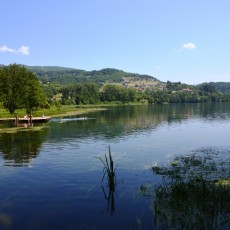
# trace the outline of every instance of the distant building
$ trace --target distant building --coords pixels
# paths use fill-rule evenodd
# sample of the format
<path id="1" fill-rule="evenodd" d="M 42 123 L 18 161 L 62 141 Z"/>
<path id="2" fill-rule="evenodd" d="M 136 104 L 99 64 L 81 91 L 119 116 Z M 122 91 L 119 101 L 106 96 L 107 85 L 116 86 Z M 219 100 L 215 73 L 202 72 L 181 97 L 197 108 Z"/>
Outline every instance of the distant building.
<path id="1" fill-rule="evenodd" d="M 193 90 L 189 88 L 185 88 L 181 90 L 184 92 L 193 92 Z"/>

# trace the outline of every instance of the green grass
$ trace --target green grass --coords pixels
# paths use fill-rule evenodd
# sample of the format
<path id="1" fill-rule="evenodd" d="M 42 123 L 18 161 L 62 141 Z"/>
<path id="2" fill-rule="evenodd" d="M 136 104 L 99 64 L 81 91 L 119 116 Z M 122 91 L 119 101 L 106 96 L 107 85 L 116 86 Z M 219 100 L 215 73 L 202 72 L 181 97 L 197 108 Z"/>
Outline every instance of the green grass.
<path id="1" fill-rule="evenodd" d="M 38 117 L 43 115 L 48 116 L 56 117 L 61 116 L 68 116 L 82 114 L 94 111 L 106 109 L 106 108 L 115 106 L 134 105 L 143 105 L 143 103 L 129 103 L 125 104 L 113 102 L 109 102 L 111 103 L 103 103 L 91 105 L 66 105 L 56 106 L 52 106 L 48 109 L 40 109 L 34 112 L 33 115 Z M 18 110 L 16 110 L 14 114 L 10 114 L 6 109 L 2 108 L 0 108 L 0 118 L 15 118 L 16 115 L 20 116 L 18 117 L 23 117 L 26 113 L 24 109 Z"/>
<path id="2" fill-rule="evenodd" d="M 146 102 L 133 102 L 123 103 L 119 101 L 113 101 L 111 102 L 107 102 L 95 104 L 83 105 L 76 105 L 77 108 L 84 108 L 88 107 L 86 108 L 97 107 L 109 107 L 118 106 L 133 105 L 142 105 L 148 103 Z"/>
<path id="3" fill-rule="evenodd" d="M 61 106 L 59 107 L 53 106 L 48 109 L 40 109 L 34 112 L 33 115 L 38 117 L 43 115 L 48 116 L 56 117 L 59 116 L 69 116 L 74 115 L 87 113 L 93 111 L 99 110 L 103 109 L 99 106 L 97 107 L 76 107 L 76 105 L 64 105 L 66 106 Z M 16 114 L 20 117 L 22 117 L 26 114 L 25 111 L 26 110 L 16 110 L 14 114 L 11 114 L 6 110 L 2 108 L 0 108 L 0 118 L 15 118 Z"/>

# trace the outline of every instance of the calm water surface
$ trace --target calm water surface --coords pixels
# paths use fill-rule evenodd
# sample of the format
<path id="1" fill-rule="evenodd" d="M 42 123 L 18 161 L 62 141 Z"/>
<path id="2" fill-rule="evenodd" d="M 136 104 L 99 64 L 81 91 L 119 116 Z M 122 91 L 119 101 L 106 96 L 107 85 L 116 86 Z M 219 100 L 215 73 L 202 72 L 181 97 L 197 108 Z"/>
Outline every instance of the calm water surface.
<path id="1" fill-rule="evenodd" d="M 151 165 L 160 164 L 170 161 L 174 155 L 188 154 L 194 151 L 205 148 L 214 148 L 223 151 L 230 148 L 229 138 L 230 134 L 230 104 L 186 104 L 182 105 L 140 106 L 119 107 L 85 115 L 91 119 L 79 120 L 74 117 L 52 119 L 51 121 L 39 127 L 35 127 L 17 132 L 0 133 L 0 229 L 139 229 L 151 229 L 153 224 L 152 200 L 151 195 L 141 193 L 140 186 L 144 184 L 154 184 L 159 181 L 150 171 Z M 103 172 L 103 166 L 98 157 L 104 158 L 104 154 L 108 153 L 108 146 L 110 146 L 116 168 L 116 184 L 115 193 L 110 193 L 106 180 L 102 182 Z M 12 124 L 0 124 L 1 130 Z"/>

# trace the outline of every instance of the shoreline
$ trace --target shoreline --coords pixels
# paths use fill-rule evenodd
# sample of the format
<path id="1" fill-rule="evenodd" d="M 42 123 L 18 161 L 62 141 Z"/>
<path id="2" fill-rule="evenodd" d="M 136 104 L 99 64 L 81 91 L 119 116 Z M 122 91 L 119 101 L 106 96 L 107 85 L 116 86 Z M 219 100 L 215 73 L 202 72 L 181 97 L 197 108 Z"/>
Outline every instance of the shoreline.
<path id="1" fill-rule="evenodd" d="M 77 111 L 67 111 L 59 114 L 45 115 L 44 114 L 44 118 L 50 118 L 49 120 L 53 118 L 65 117 L 78 115 L 82 115 L 88 113 L 99 111 L 106 110 L 106 108 L 88 108 L 84 109 L 80 109 Z M 0 122 L 6 122 L 15 121 L 16 117 L 2 117 L 4 118 L 0 118 Z M 37 120 L 35 119 L 42 117 L 39 115 L 35 116 L 32 118 L 34 119 Z M 19 117 L 18 119 L 20 120 L 20 118 L 22 119 L 23 117 Z"/>
<path id="2" fill-rule="evenodd" d="M 116 104 L 106 104 L 94 105 L 76 106 L 64 106 L 60 109 L 55 109 L 39 110 L 34 114 L 33 115 L 34 118 L 38 117 L 42 117 L 44 114 L 44 117 L 56 118 L 63 117 L 73 116 L 87 114 L 85 113 L 89 113 L 106 110 L 111 107 L 133 105 L 144 105 L 141 103 L 142 104 L 136 103 L 132 103 L 134 104 L 124 104 L 120 105 Z M 19 111 L 17 112 L 13 115 L 7 114 L 6 116 L 6 112 L 2 113 L 0 108 L 0 115 L 2 115 L 2 117 L 0 117 L 0 123 L 3 122 L 15 121 L 17 114 L 19 119 L 24 117 L 25 113 L 23 111 Z"/>
<path id="3" fill-rule="evenodd" d="M 85 108 L 87 109 L 82 109 L 78 111 L 68 111 L 65 113 L 56 114 L 52 115 L 48 115 L 49 117 L 54 118 L 62 117 L 71 116 L 80 115 L 93 112 L 99 111 L 106 110 L 105 108 L 91 108 L 93 109 Z"/>

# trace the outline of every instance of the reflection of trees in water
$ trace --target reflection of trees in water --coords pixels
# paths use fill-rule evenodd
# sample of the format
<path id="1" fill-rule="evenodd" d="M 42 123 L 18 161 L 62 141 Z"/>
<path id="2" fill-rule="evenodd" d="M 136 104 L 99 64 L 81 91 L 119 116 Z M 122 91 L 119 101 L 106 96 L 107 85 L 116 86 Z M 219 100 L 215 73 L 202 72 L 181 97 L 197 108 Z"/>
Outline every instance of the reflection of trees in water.
<path id="1" fill-rule="evenodd" d="M 42 129 L 38 131 L 33 131 L 33 128 L 29 131 L 18 132 L 12 133 L 4 133 L 0 134 L 0 153 L 2 154 L 5 161 L 5 165 L 10 166 L 23 166 L 28 165 L 32 158 L 34 158 L 38 155 L 39 149 L 44 139 L 44 136 L 46 136 L 48 132 L 48 129 Z"/>
<path id="2" fill-rule="evenodd" d="M 222 156 L 219 152 L 212 149 L 201 150 L 202 155 L 195 154 L 190 156 L 182 157 L 178 157 L 173 161 L 171 165 L 164 167 L 153 166 L 154 173 L 163 176 L 163 182 L 159 185 L 155 187 L 155 194 L 153 202 L 154 225 L 155 229 L 229 229 L 230 225 L 230 166 L 229 157 L 230 151 L 226 150 Z M 228 159 L 224 159 L 227 155 Z"/>
<path id="3" fill-rule="evenodd" d="M 217 105 L 207 104 L 167 104 L 165 105 L 150 105 L 128 106 L 119 106 L 110 108 L 107 110 L 97 111 L 97 112 L 88 114 L 88 118 L 93 118 L 95 119 L 81 120 L 71 120 L 71 116 L 69 121 L 61 123 L 51 122 L 51 125 L 53 132 L 49 134 L 51 139 L 60 140 L 64 138 L 84 138 L 91 135 L 97 138 L 105 137 L 106 138 L 111 139 L 128 135 L 134 133 L 139 133 L 148 130 L 154 129 L 165 123 L 172 124 L 176 122 L 180 122 L 185 119 L 188 119 L 193 116 L 202 117 L 209 117 L 220 116 L 219 112 L 226 111 L 224 112 L 230 111 L 230 105 L 228 104 Z M 225 119 L 230 119 L 230 117 L 225 117 Z M 215 108 L 217 109 L 214 115 Z M 221 119 L 223 118 L 219 117 L 217 118 Z"/>
<path id="4" fill-rule="evenodd" d="M 216 119 L 223 120 L 228 119 L 230 118 L 229 109 L 230 106 L 229 103 L 209 103 L 201 104 L 203 103 L 196 105 L 196 112 L 200 113 L 200 117 L 201 116 L 206 119 Z"/>
<path id="5" fill-rule="evenodd" d="M 120 106 L 111 108 L 107 110 L 103 110 L 95 113 L 90 113 L 88 117 L 93 119 L 78 121 L 74 120 L 66 122 L 60 123 L 51 123 L 53 131 L 50 135 L 51 138 L 59 139 L 64 137 L 65 138 L 83 138 L 89 135 L 93 135 L 97 138 L 101 136 L 108 138 L 113 138 L 120 137 L 127 134 L 135 132 L 141 132 L 147 129 L 153 129 L 163 122 L 166 121 L 171 120 L 171 114 L 167 112 L 169 108 L 168 106 L 150 106 L 145 105 L 141 106 Z"/>

